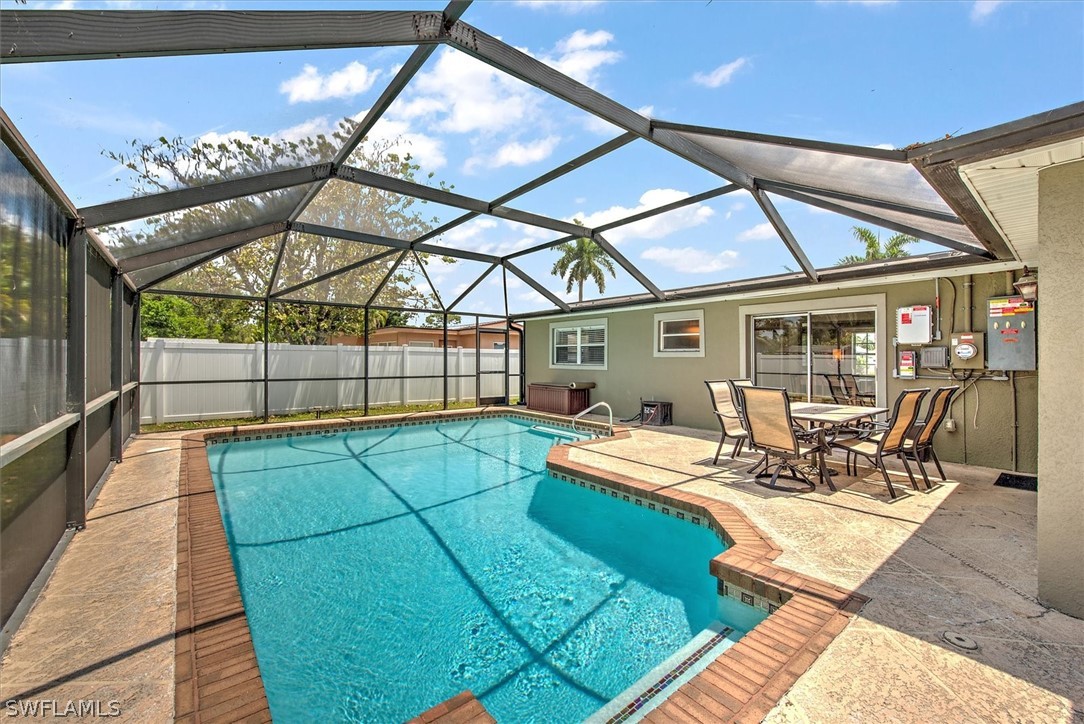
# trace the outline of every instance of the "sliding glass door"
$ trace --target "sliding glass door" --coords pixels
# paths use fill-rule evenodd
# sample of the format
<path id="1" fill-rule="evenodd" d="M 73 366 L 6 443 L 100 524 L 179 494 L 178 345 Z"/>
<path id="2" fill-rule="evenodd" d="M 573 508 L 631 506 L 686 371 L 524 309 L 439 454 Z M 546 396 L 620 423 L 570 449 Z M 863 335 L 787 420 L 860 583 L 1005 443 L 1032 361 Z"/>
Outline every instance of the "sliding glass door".
<path id="1" fill-rule="evenodd" d="M 763 386 L 786 388 L 792 400 L 832 402 L 826 376 L 853 375 L 861 393 L 875 395 L 877 362 L 876 312 L 872 309 L 779 314 L 753 317 L 751 335 L 752 371 L 754 383 Z"/>

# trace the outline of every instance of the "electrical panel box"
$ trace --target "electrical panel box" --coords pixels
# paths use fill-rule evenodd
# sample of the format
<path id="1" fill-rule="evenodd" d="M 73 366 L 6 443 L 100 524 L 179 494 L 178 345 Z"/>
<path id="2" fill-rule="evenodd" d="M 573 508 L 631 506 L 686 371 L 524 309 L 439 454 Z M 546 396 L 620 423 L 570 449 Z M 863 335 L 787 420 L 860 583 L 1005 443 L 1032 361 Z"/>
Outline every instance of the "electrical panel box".
<path id="1" fill-rule="evenodd" d="M 981 370 L 985 368 L 985 350 L 983 333 L 960 333 L 951 335 L 950 344 L 951 368 L 956 369 Z"/>
<path id="2" fill-rule="evenodd" d="M 917 362 L 916 353 L 912 350 L 899 350 L 897 369 L 897 375 L 899 379 L 907 379 L 912 380 L 917 378 Z"/>
<path id="3" fill-rule="evenodd" d="M 898 343 L 902 345 L 920 345 L 929 344 L 932 340 L 933 319 L 931 306 L 919 305 L 908 307 L 901 307 L 896 310 L 896 335 Z"/>
<path id="4" fill-rule="evenodd" d="M 941 346 L 922 347 L 920 358 L 920 363 L 923 368 L 946 368 L 949 366 L 948 361 L 949 356 L 947 347 Z"/>
<path id="5" fill-rule="evenodd" d="M 1036 328 L 1037 319 L 1035 302 L 1025 300 L 1020 296 L 992 297 L 988 301 L 987 335 L 988 347 L 988 364 L 991 369 L 1008 371 L 1035 370 L 1037 341 Z"/>

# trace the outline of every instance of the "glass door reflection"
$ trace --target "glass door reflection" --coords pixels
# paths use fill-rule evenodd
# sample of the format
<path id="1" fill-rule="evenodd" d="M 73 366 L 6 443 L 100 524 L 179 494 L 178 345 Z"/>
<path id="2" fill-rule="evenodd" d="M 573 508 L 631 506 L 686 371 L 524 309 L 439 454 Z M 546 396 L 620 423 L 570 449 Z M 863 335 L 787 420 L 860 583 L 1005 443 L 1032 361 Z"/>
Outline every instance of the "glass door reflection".
<path id="1" fill-rule="evenodd" d="M 752 378 L 757 386 L 784 387 L 793 401 L 834 402 L 825 375 L 838 378 L 841 386 L 856 386 L 859 394 L 870 398 L 869 403 L 876 397 L 877 348 L 876 339 L 876 312 L 868 310 L 820 312 L 754 317 L 752 332 Z"/>
<path id="2" fill-rule="evenodd" d="M 753 319 L 753 381 L 758 386 L 786 388 L 792 400 L 807 401 L 809 380 L 809 341 L 808 336 L 809 322 L 807 314 L 759 317 Z"/>

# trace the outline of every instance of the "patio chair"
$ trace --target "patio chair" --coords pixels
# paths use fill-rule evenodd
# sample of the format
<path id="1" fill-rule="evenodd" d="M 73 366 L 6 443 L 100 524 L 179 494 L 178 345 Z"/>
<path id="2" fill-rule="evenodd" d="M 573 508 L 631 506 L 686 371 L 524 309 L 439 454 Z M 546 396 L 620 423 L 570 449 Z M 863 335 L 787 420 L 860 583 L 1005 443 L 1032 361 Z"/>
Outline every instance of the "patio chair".
<path id="1" fill-rule="evenodd" d="M 729 384 L 724 380 L 705 380 L 708 390 L 713 410 L 721 429 L 721 438 L 712 463 L 718 465 L 718 459 L 725 441 L 729 438 L 736 441 L 730 457 L 734 460 L 739 455 L 748 436 L 735 405 L 734 394 Z"/>
<path id="2" fill-rule="evenodd" d="M 835 404 L 844 405 L 849 405 L 853 404 L 851 397 L 847 394 L 840 376 L 821 373 L 824 378 L 829 388 L 829 393 Z"/>
<path id="3" fill-rule="evenodd" d="M 853 474 L 857 476 L 857 456 L 861 456 L 873 463 L 881 473 L 886 483 L 891 498 L 895 499 L 897 494 L 884 463 L 885 457 L 896 456 L 901 460 L 914 489 L 919 490 L 918 484 L 908 464 L 904 451 L 909 443 L 907 436 L 919 414 L 919 408 L 923 398 L 930 392 L 929 388 L 907 389 L 897 398 L 891 417 L 884 430 L 864 437 L 833 440 L 829 445 L 834 449 L 840 449 L 846 452 L 847 473 L 852 474 L 852 458 L 854 461 Z"/>
<path id="4" fill-rule="evenodd" d="M 947 479 L 933 446 L 934 437 L 947 415 L 952 397 L 959 390 L 959 386 L 947 386 L 936 389 L 929 402 L 925 420 L 917 423 L 908 434 L 912 439 L 912 444 L 909 449 L 905 449 L 905 455 L 913 458 L 917 464 L 927 488 L 932 490 L 932 485 L 925 469 L 924 462 L 932 459 L 940 476 L 942 481 Z"/>
<path id="5" fill-rule="evenodd" d="M 743 378 L 728 378 L 726 382 L 731 392 L 731 396 L 739 417 L 741 420 L 743 428 L 747 429 L 744 419 L 743 410 L 742 389 L 753 386 L 753 382 L 749 379 Z"/>
<path id="6" fill-rule="evenodd" d="M 834 486 L 824 466 L 824 454 L 828 449 L 823 429 L 806 430 L 796 425 L 791 416 L 789 398 L 785 389 L 747 386 L 742 389 L 745 417 L 750 447 L 764 454 L 763 460 L 750 471 L 764 465 L 764 470 L 756 474 L 755 481 L 764 487 L 791 492 L 810 492 L 815 490 L 815 484 L 797 463 L 804 460 L 815 464 L 820 477 L 834 491 Z M 797 487 L 784 487 L 779 485 L 780 478 L 797 482 Z M 774 466 L 771 462 L 772 457 L 778 460 Z M 770 477 L 767 483 L 761 481 Z"/>
<path id="7" fill-rule="evenodd" d="M 875 395 L 861 392 L 854 374 L 841 374 L 840 377 L 842 379 L 847 396 L 852 400 L 851 404 L 866 406 L 875 406 Z"/>

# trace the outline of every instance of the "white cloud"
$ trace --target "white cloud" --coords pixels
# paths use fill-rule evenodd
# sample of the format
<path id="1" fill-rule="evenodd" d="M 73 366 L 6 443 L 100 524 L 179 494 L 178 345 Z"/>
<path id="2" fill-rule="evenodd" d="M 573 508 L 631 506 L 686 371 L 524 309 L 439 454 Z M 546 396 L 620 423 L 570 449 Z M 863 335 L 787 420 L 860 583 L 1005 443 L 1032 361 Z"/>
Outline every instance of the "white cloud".
<path id="1" fill-rule="evenodd" d="M 326 116 L 318 116 L 307 120 L 290 127 L 276 131 L 272 134 L 272 138 L 290 141 L 295 141 L 322 134 L 329 137 L 335 130 L 335 124 Z M 207 133 L 203 138 L 213 135 Z"/>
<path id="2" fill-rule="evenodd" d="M 497 227 L 497 221 L 490 217 L 476 217 L 475 219 L 460 225 L 442 234 L 440 238 L 442 244 L 453 246 L 464 246 L 472 240 L 484 233 L 488 229 Z"/>
<path id="3" fill-rule="evenodd" d="M 555 305 L 535 290 L 532 289 L 515 296 L 516 299 L 532 306 L 531 308 L 548 309 Z"/>
<path id="4" fill-rule="evenodd" d="M 725 215 L 725 219 L 728 220 L 732 218 L 733 214 L 740 212 L 746 208 L 745 202 L 741 201 L 736 201 L 731 203 Z"/>
<path id="5" fill-rule="evenodd" d="M 426 171 L 434 171 L 444 167 L 447 163 L 442 141 L 437 138 L 412 130 L 408 123 L 385 116 L 378 120 L 367 136 L 364 144 L 381 143 L 391 143 L 387 151 L 403 156 L 408 154 Z M 318 116 L 304 121 L 294 126 L 271 133 L 271 139 L 293 141 L 322 134 L 329 137 L 337 129 L 337 121 L 333 121 L 327 116 Z M 368 112 L 367 108 L 351 117 L 356 121 L 362 121 Z M 247 136 L 247 132 L 231 132 L 234 134 L 241 133 Z"/>
<path id="6" fill-rule="evenodd" d="M 641 258 L 653 261 L 679 272 L 687 274 L 699 274 L 716 273 L 735 266 L 739 257 L 738 252 L 730 250 L 714 253 L 691 247 L 676 248 L 660 247 L 656 246 L 647 249 L 640 254 Z"/>
<path id="7" fill-rule="evenodd" d="M 391 141 L 392 145 L 389 150 L 403 156 L 409 153 L 424 171 L 435 171 L 445 166 L 447 162 L 442 141 L 438 138 L 412 130 L 408 123 L 388 118 L 381 118 L 374 126 L 367 136 L 367 142 L 384 140 Z"/>
<path id="8" fill-rule="evenodd" d="M 769 222 L 765 222 L 745 230 L 738 234 L 737 241 L 744 242 L 759 240 L 773 239 L 777 237 L 775 230 Z"/>
<path id="9" fill-rule="evenodd" d="M 896 147 L 892 144 L 888 143 L 884 143 L 880 144 L 876 144 L 873 148 L 884 150 L 895 150 Z"/>
<path id="10" fill-rule="evenodd" d="M 709 88 L 717 88 L 730 82 L 735 74 L 749 63 L 748 58 L 741 57 L 731 62 L 721 65 L 709 73 L 696 72 L 693 77 L 693 82 Z"/>
<path id="11" fill-rule="evenodd" d="M 619 51 L 605 49 L 614 39 L 613 34 L 603 30 L 589 32 L 579 28 L 569 36 L 559 41 L 555 48 L 555 54 L 540 56 L 539 60 L 561 72 L 589 86 L 594 86 L 597 82 L 597 72 L 601 67 L 615 63 L 623 56 Z"/>
<path id="12" fill-rule="evenodd" d="M 342 68 L 324 76 L 315 66 L 305 64 L 300 74 L 282 82 L 279 88 L 280 93 L 287 94 L 290 104 L 319 101 L 335 98 L 347 99 L 352 98 L 370 89 L 381 73 L 379 69 L 370 70 L 364 65 L 356 61 L 352 61 Z"/>
<path id="13" fill-rule="evenodd" d="M 557 236 L 556 232 L 504 220 L 499 221 L 491 217 L 478 217 L 441 235 L 437 241 L 438 244 L 476 251 L 489 254 L 502 255 L 536 245 L 542 241 L 549 241 Z M 495 283 L 492 278 L 486 283 Z"/>
<path id="14" fill-rule="evenodd" d="M 473 173 L 480 167 L 493 169 L 508 166 L 526 166 L 546 159 L 553 153 L 561 139 L 557 136 L 549 136 L 532 142 L 522 143 L 515 141 L 504 144 L 492 156 L 477 155 L 470 158 L 464 163 L 464 172 Z"/>
<path id="15" fill-rule="evenodd" d="M 428 275 L 434 284 L 438 284 L 450 274 L 457 270 L 456 263 L 454 260 L 450 262 L 444 261 L 440 256 L 433 254 L 429 254 L 425 261 L 425 269 Z M 446 303 L 452 300 L 450 299 L 445 300 Z"/>
<path id="16" fill-rule="evenodd" d="M 602 4 L 602 0 L 516 0 L 515 5 L 533 10 L 553 11 L 565 14 L 577 14 L 597 7 Z"/>
<path id="17" fill-rule="evenodd" d="M 973 22 L 980 23 L 995 12 L 1000 6 L 1004 4 L 1004 0 L 976 0 L 973 4 L 971 9 L 970 18 Z"/>
<path id="18" fill-rule="evenodd" d="M 425 171 L 433 171 L 441 168 L 447 164 L 442 142 L 438 139 L 411 130 L 408 123 L 383 118 L 374 125 L 363 144 L 388 143 L 387 151 L 402 156 L 409 154 Z M 329 137 L 336 129 L 339 123 L 326 116 L 316 116 L 290 127 L 265 134 L 274 141 L 296 141 L 322 134 Z M 237 140 L 250 142 L 253 134 L 244 130 L 233 130 L 225 132 L 211 131 L 198 136 L 196 142 L 217 145 Z M 367 112 L 363 111 L 353 116 L 353 120 L 362 120 Z"/>
<path id="19" fill-rule="evenodd" d="M 622 129 L 599 117 L 592 114 L 589 114 L 583 117 L 583 122 L 584 128 L 590 132 L 603 136 L 615 136 L 622 132 Z"/>
<path id="20" fill-rule="evenodd" d="M 404 102 L 394 104 L 390 110 L 393 117 L 416 118 L 426 121 L 433 131 L 456 133 L 490 133 L 520 126 L 534 115 L 541 97 L 526 84 L 466 54 L 445 48 L 440 53 L 431 70 L 417 75 L 411 87 L 413 95 Z"/>
<path id="21" fill-rule="evenodd" d="M 675 232 L 704 224 L 714 215 L 714 210 L 700 202 L 605 232 L 606 238 L 613 243 L 617 244 L 629 239 L 654 239 L 663 238 Z M 579 212 L 574 217 L 591 229 L 609 222 L 671 203 L 689 197 L 689 193 L 673 189 L 653 189 L 646 192 L 640 197 L 638 206 L 631 208 L 617 206 L 591 213 Z"/>
<path id="22" fill-rule="evenodd" d="M 488 169 L 534 164 L 550 157 L 562 140 L 562 124 L 570 122 L 599 125 L 595 130 L 616 136 L 618 129 L 593 117 L 578 115 L 572 119 L 564 115 L 553 99 L 530 85 L 451 47 L 438 52 L 429 66 L 415 77 L 403 96 L 392 105 L 381 121 L 386 127 L 399 124 L 399 132 L 419 134 L 412 142 L 414 157 L 440 154 L 441 164 L 429 164 L 427 171 L 445 164 L 443 143 L 466 145 L 470 149 L 461 171 L 469 174 Z M 605 31 L 578 30 L 565 37 L 547 52 L 533 56 L 587 83 L 595 82 L 602 67 L 617 61 L 621 54 L 606 47 L 613 42 L 613 35 Z M 538 136 L 525 138 L 524 129 L 534 128 Z M 466 137 L 454 141 L 446 137 L 450 134 Z"/>

